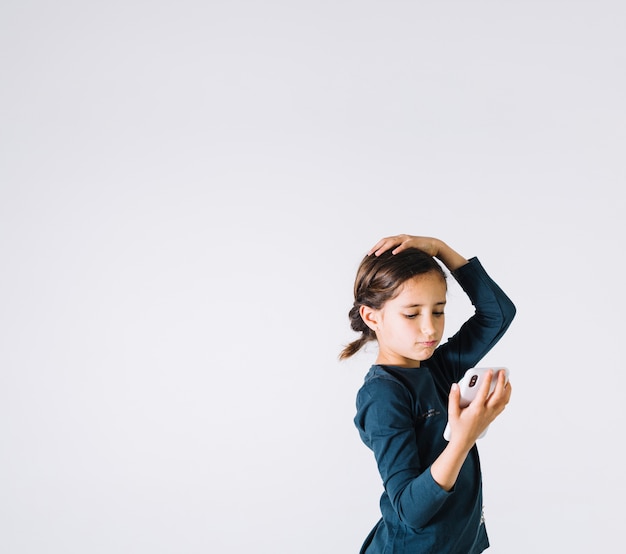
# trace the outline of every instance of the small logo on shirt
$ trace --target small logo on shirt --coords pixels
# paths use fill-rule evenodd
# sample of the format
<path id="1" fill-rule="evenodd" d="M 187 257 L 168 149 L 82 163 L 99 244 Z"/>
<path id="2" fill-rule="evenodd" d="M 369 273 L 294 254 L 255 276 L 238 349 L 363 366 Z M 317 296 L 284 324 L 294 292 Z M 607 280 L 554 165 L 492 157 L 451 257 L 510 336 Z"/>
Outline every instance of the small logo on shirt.
<path id="1" fill-rule="evenodd" d="M 420 419 L 425 420 L 429 418 L 440 414 L 440 411 L 436 410 L 435 408 L 431 408 L 426 412 L 422 414 L 418 415 L 418 419 Z"/>

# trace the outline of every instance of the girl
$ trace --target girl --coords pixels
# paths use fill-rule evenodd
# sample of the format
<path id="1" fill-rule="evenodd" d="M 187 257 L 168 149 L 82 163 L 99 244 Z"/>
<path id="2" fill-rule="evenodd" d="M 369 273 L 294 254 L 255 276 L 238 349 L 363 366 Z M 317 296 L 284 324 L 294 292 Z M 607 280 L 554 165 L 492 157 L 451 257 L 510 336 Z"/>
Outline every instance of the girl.
<path id="1" fill-rule="evenodd" d="M 461 409 L 458 382 L 467 369 L 474 367 L 497 342 L 509 326 L 516 312 L 512 302 L 487 274 L 477 258 L 465 259 L 440 239 L 397 234 L 380 240 L 361 261 L 354 284 L 354 304 L 349 313 L 352 329 L 362 336 L 346 346 L 339 356 L 343 360 L 355 354 L 369 341 L 378 341 L 378 355 L 357 395 L 355 423 L 364 443 L 373 451 L 384 486 L 380 502 L 382 516 L 363 544 L 361 554 L 390 553 L 477 554 L 489 546 L 482 513 L 482 483 L 476 440 L 504 409 L 510 398 L 511 390 L 503 371 L 491 377 L 497 381 L 494 391 L 489 395 L 490 378 L 486 379 L 476 398 L 468 407 Z M 445 265 L 469 297 L 476 310 L 455 335 L 442 344 L 447 287 L 445 272 L 435 258 Z M 442 436 L 449 419 L 452 437 L 448 443 Z"/>

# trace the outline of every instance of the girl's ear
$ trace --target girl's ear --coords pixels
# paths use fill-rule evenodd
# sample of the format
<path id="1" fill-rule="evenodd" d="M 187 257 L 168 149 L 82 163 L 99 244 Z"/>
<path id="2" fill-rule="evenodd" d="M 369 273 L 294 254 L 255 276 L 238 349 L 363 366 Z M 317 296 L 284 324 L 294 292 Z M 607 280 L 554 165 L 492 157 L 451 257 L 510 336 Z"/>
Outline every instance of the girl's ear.
<path id="1" fill-rule="evenodd" d="M 361 317 L 364 322 L 372 331 L 376 332 L 378 328 L 379 312 L 368 306 L 361 305 L 359 309 L 359 313 Z"/>

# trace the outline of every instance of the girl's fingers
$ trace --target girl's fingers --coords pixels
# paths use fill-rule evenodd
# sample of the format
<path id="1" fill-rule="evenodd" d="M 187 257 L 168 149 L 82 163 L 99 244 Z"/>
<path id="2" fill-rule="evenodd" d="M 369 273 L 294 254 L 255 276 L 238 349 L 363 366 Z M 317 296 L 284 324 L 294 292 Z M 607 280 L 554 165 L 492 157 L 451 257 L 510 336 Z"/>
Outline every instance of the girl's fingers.
<path id="1" fill-rule="evenodd" d="M 461 410 L 460 405 L 460 391 L 459 387 L 457 383 L 453 383 L 450 392 L 449 397 L 448 408 L 449 416 L 453 418 L 458 418 Z"/>
<path id="2" fill-rule="evenodd" d="M 378 250 L 382 247 L 386 240 L 387 239 L 381 239 L 369 250 L 368 255 L 370 255 L 374 253 L 376 253 L 376 255 L 380 255 L 379 254 Z"/>
<path id="3" fill-rule="evenodd" d="M 395 235 L 397 236 L 386 237 L 380 240 L 372 247 L 368 253 L 368 255 L 374 254 L 377 256 L 394 247 L 398 247 L 394 250 L 394 254 L 402 250 L 402 244 L 408 239 L 408 235 Z"/>
<path id="4" fill-rule="evenodd" d="M 486 373 L 485 373 L 483 381 L 476 395 L 475 401 L 480 402 L 484 404 L 487 400 L 489 396 L 489 393 L 492 380 L 494 378 L 494 374 L 493 370 L 490 370 Z"/>

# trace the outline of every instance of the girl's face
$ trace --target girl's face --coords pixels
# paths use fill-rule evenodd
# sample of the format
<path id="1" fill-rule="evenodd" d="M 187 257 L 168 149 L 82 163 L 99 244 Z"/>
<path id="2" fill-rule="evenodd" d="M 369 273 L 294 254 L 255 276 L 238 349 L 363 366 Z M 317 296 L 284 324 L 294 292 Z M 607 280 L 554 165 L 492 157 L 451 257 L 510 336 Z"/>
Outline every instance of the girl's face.
<path id="1" fill-rule="evenodd" d="M 375 330 L 379 347 L 377 363 L 405 367 L 419 367 L 421 361 L 430 358 L 442 339 L 445 321 L 444 311 L 447 289 L 445 280 L 435 272 L 416 276 L 405 282 L 396 297 L 386 302 L 380 310 L 369 310 L 369 314 L 362 314 L 370 319 L 370 326 Z"/>

